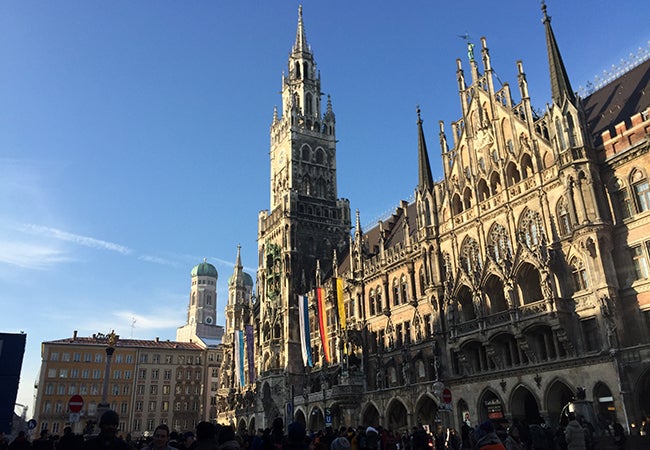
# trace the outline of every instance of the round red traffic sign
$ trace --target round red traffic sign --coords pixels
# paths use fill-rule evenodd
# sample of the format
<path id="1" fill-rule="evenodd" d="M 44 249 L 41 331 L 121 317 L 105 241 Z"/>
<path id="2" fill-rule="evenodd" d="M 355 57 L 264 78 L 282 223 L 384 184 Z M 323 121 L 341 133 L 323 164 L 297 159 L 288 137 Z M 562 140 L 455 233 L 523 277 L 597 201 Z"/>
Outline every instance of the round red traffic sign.
<path id="1" fill-rule="evenodd" d="M 70 412 L 75 413 L 76 413 L 80 412 L 84 404 L 83 399 L 80 395 L 73 395 L 70 399 L 68 403 L 69 408 Z"/>
<path id="2" fill-rule="evenodd" d="M 442 398 L 443 402 L 447 404 L 451 404 L 452 400 L 452 394 L 450 390 L 451 389 L 445 388 L 442 392 Z"/>

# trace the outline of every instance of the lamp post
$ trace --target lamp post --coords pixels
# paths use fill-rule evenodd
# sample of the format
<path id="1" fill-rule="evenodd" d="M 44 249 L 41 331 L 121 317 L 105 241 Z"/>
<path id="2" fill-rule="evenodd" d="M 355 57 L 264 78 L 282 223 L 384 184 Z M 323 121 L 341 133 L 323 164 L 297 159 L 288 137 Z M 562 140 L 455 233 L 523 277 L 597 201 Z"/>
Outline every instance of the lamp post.
<path id="1" fill-rule="evenodd" d="M 107 341 L 107 347 L 105 348 L 106 356 L 105 372 L 104 376 L 101 401 L 98 406 L 98 417 L 101 418 L 101 415 L 106 411 L 110 409 L 110 405 L 107 400 L 108 396 L 110 370 L 112 359 L 116 344 L 119 339 L 119 335 L 115 334 L 113 329 L 111 333 L 105 336 Z"/>

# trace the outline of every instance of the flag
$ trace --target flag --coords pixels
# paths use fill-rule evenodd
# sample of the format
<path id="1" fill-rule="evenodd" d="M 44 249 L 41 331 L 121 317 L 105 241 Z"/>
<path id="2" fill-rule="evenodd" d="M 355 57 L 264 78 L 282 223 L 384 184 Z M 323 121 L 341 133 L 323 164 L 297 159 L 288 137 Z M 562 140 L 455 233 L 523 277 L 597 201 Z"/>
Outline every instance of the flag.
<path id="1" fill-rule="evenodd" d="M 299 311 L 299 315 L 300 333 L 303 364 L 308 367 L 313 367 L 311 348 L 310 329 L 309 316 L 308 299 L 307 295 L 298 295 Z"/>
<path id="2" fill-rule="evenodd" d="M 235 372 L 236 378 L 241 387 L 245 385 L 244 362 L 244 347 L 243 330 L 236 330 L 235 333 Z"/>
<path id="3" fill-rule="evenodd" d="M 255 381 L 254 353 L 254 333 L 253 326 L 249 324 L 245 325 L 246 346 L 247 354 L 248 370 L 248 374 L 249 384 L 253 384 Z"/>
<path id="4" fill-rule="evenodd" d="M 346 314 L 343 295 L 343 280 L 340 278 L 335 278 L 336 292 L 339 321 L 341 328 L 344 329 L 346 328 Z"/>
<path id="5" fill-rule="evenodd" d="M 327 326 L 325 314 L 326 310 L 324 302 L 324 295 L 323 288 L 319 287 L 317 290 L 318 310 L 319 314 L 319 329 L 321 336 L 321 340 L 326 363 L 330 363 L 330 356 L 328 339 L 327 334 Z"/>

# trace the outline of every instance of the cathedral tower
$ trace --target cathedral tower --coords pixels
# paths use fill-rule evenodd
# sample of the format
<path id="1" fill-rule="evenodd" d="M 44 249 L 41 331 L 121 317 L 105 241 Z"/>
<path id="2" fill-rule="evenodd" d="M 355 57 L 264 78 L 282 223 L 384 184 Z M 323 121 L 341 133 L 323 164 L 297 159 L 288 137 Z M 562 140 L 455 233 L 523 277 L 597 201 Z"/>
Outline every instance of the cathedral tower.
<path id="1" fill-rule="evenodd" d="M 216 325 L 217 313 L 217 297 L 216 286 L 218 277 L 218 273 L 215 267 L 205 260 L 196 266 L 191 270 L 191 288 L 188 309 L 187 323 L 183 326 L 177 329 L 177 340 L 183 342 L 195 341 L 199 340 L 203 341 L 205 345 L 213 345 L 219 341 L 223 335 L 223 326 Z"/>
<path id="2" fill-rule="evenodd" d="M 316 286 L 315 275 L 317 260 L 323 268 L 331 268 L 334 249 L 342 250 L 349 244 L 350 216 L 348 200 L 337 198 L 335 117 L 329 96 L 323 114 L 321 102 L 321 81 L 311 49 L 307 41 L 300 7 L 296 37 L 288 61 L 288 72 L 282 76 L 282 111 L 275 110 L 271 127 L 270 160 L 270 211 L 261 211 L 259 219 L 258 244 L 259 248 L 258 293 L 260 312 L 259 348 L 256 355 L 264 413 L 267 421 L 279 415 L 290 398 L 290 385 L 302 385 L 305 371 L 302 363 L 298 322 L 297 295 L 308 292 Z"/>

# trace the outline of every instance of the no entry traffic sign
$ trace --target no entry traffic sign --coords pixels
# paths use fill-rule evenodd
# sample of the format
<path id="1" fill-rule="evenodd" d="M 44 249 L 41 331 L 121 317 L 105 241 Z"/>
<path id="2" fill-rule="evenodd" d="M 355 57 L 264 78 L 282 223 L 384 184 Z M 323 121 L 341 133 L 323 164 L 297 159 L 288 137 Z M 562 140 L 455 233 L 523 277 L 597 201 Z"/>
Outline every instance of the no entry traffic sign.
<path id="1" fill-rule="evenodd" d="M 75 413 L 79 413 L 83 407 L 84 404 L 83 399 L 80 395 L 73 395 L 70 399 L 68 403 L 69 408 L 70 412 Z"/>
<path id="2" fill-rule="evenodd" d="M 451 389 L 445 388 L 442 392 L 442 399 L 445 404 L 451 404 L 452 402 L 452 394 L 450 390 Z"/>

